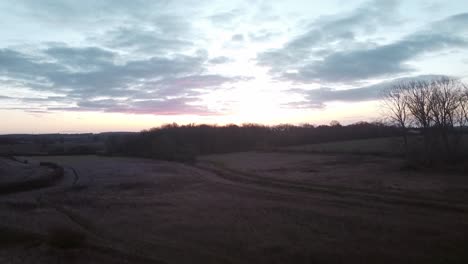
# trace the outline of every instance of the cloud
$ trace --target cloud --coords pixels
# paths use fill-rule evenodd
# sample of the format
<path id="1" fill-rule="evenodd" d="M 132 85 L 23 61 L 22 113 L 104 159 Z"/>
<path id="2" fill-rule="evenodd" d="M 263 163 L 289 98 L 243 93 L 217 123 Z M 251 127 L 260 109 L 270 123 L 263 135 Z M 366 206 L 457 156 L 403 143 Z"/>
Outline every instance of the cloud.
<path id="1" fill-rule="evenodd" d="M 389 79 L 430 72 L 438 68 L 445 72 L 459 74 L 466 52 L 460 51 L 468 45 L 468 13 L 453 15 L 453 10 L 466 11 L 462 4 L 444 3 L 444 10 L 426 14 L 423 3 L 409 3 L 399 0 L 366 0 L 339 6 L 344 1 L 332 1 L 324 5 L 292 3 L 274 3 L 266 1 L 218 3 L 191 0 L 169 1 L 136 0 L 131 2 L 122 0 L 43 1 L 19 0 L 10 3 L 6 1 L 0 2 L 1 20 L 4 29 L 0 43 L 0 99 L 4 105 L 38 111 L 92 111 L 159 114 L 180 113 L 214 114 L 205 104 L 209 103 L 216 109 L 221 109 L 215 96 L 229 97 L 228 86 L 236 96 L 228 99 L 239 101 L 250 95 L 244 93 L 244 89 L 273 89 L 293 84 L 303 88 L 307 84 L 320 85 L 321 89 L 288 91 L 303 97 L 303 101 L 290 103 L 298 107 L 323 107 L 327 102 L 335 100 L 350 102 L 375 99 L 377 87 L 361 87 L 345 90 L 332 88 L 374 82 L 380 79 Z M 247 75 L 255 73 L 259 82 L 247 83 L 251 78 L 240 73 Z M 458 55 L 456 63 L 448 64 L 448 60 Z M 335 14 L 329 12 L 334 10 L 345 10 Z M 257 53 L 256 61 L 251 55 Z"/>
<path id="2" fill-rule="evenodd" d="M 244 37 L 243 34 L 236 34 L 232 36 L 231 40 L 236 42 L 240 42 L 244 41 Z"/>
<path id="3" fill-rule="evenodd" d="M 307 83 L 308 82 L 350 82 L 380 77 L 390 77 L 405 73 L 410 73 L 416 70 L 406 64 L 411 59 L 426 53 L 441 50 L 448 47 L 463 47 L 468 45 L 468 41 L 462 38 L 455 36 L 448 36 L 444 34 L 432 34 L 420 33 L 408 37 L 400 41 L 388 45 L 384 45 L 369 49 L 357 50 L 346 52 L 337 52 L 327 56 L 322 60 L 298 67 L 298 73 L 284 73 L 284 77 L 291 80 Z"/>
<path id="4" fill-rule="evenodd" d="M 105 46 L 116 49 L 140 52 L 146 54 L 163 54 L 169 52 L 176 52 L 193 47 L 193 43 L 181 37 L 182 35 L 189 34 L 189 27 L 182 23 L 169 24 L 166 20 L 164 24 L 158 23 L 158 27 L 153 27 L 149 29 L 138 26 L 138 25 L 114 28 L 99 36 L 91 38 L 99 43 L 100 39 Z"/>
<path id="5" fill-rule="evenodd" d="M 346 102 L 357 102 L 375 100 L 379 98 L 380 94 L 385 87 L 392 86 L 389 82 L 380 84 L 357 88 L 341 90 L 325 87 L 311 90 L 295 89 L 290 89 L 288 93 L 293 93 L 303 95 L 304 99 L 300 101 L 291 102 L 284 105 L 288 108 L 324 108 L 326 103 L 335 101 Z"/>
<path id="6" fill-rule="evenodd" d="M 194 55 L 188 55 L 176 54 L 168 56 L 155 56 L 144 59 L 121 62 L 120 54 L 97 47 L 77 47 L 61 46 L 48 48 L 33 56 L 9 49 L 0 50 L 0 75 L 23 84 L 26 88 L 38 91 L 51 92 L 61 96 L 52 96 L 40 98 L 20 98 L 23 102 L 40 104 L 50 110 L 60 110 L 85 111 L 89 110 L 112 111 L 119 111 L 137 113 L 173 113 L 177 111 L 172 107 L 180 106 L 180 111 L 189 111 L 200 114 L 204 108 L 206 113 L 212 113 L 208 109 L 198 106 L 184 106 L 185 103 L 193 103 L 204 90 L 216 89 L 227 83 L 231 83 L 246 80 L 244 76 L 225 76 L 213 74 L 204 74 L 204 66 L 207 60 L 206 52 L 198 52 Z M 171 107 L 169 111 L 162 111 L 161 106 Z M 70 105 L 77 104 L 71 107 L 62 107 L 56 105 Z M 70 101 L 64 102 L 64 98 Z"/>
<path id="7" fill-rule="evenodd" d="M 338 14 L 319 17 L 307 25 L 307 30 L 286 43 L 282 48 L 263 52 L 258 55 L 257 60 L 259 65 L 268 66 L 273 66 L 273 71 L 278 71 L 274 65 L 282 65 L 289 66 L 292 64 L 303 62 L 304 59 L 309 58 L 314 49 L 320 49 L 327 48 L 334 49 L 338 46 L 345 46 L 350 42 L 354 42 L 356 35 L 363 34 L 368 34 L 374 32 L 380 27 L 396 22 L 396 16 L 397 1 L 393 0 L 389 1 L 383 1 L 375 0 L 366 3 L 346 14 Z"/>
<path id="8" fill-rule="evenodd" d="M 72 102 L 68 97 L 64 96 L 50 96 L 46 97 L 28 97 L 14 98 L 24 103 L 34 103 L 47 104 L 51 102 L 68 102 L 68 103 Z"/>
<path id="9" fill-rule="evenodd" d="M 210 110 L 203 106 L 192 104 L 197 102 L 197 98 L 176 98 L 172 99 L 155 99 L 132 101 L 134 100 L 119 100 L 111 99 L 89 100 L 85 100 L 78 102 L 76 106 L 62 107 L 48 107 L 47 111 L 88 111 L 111 112 L 134 114 L 170 115 L 218 115 L 219 113 Z"/>
<path id="10" fill-rule="evenodd" d="M 122 0 L 109 0 L 95 1 L 91 0 L 73 1 L 67 0 L 63 1 L 59 0 L 44 0 L 39 2 L 31 0 L 21 0 L 15 2 L 15 5 L 11 5 L 10 8 L 21 15 L 33 18 L 39 21 L 52 24 L 58 23 L 60 25 L 75 25 L 106 22 L 113 21 L 117 18 L 121 21 L 146 21 L 164 14 L 163 10 L 169 10 L 174 7 L 179 7 L 184 2 L 178 3 L 172 3 L 168 1 L 135 0 L 130 2 Z M 157 10 L 161 12 L 153 12 Z M 185 7 L 190 9 L 190 6 Z"/>
<path id="11" fill-rule="evenodd" d="M 192 45 L 192 40 L 203 37 L 200 30 L 194 32 L 192 22 L 196 15 L 195 11 L 196 5 L 188 5 L 186 1 L 158 1 L 138 0 L 130 2 L 121 0 L 115 1 L 108 0 L 98 1 L 85 0 L 81 1 L 71 1 L 45 0 L 40 2 L 28 0 L 20 0 L 13 3 L 0 3 L 0 9 L 5 10 L 3 23 L 6 29 L 4 40 L 17 44 L 39 45 L 48 41 L 63 42 L 68 44 L 94 46 L 124 50 L 128 52 L 138 52 L 153 55 L 168 51 L 178 51 Z M 17 31 L 9 28 L 17 28 Z"/>
<path id="12" fill-rule="evenodd" d="M 190 74 L 195 74 L 200 70 L 201 58 L 180 56 L 172 59 L 155 57 L 145 60 L 131 61 L 121 65 L 111 64 L 97 71 L 87 72 L 49 72 L 44 76 L 52 85 L 46 88 L 41 88 L 41 90 L 54 91 L 65 94 L 69 97 L 77 99 L 100 97 L 121 97 L 125 98 L 146 96 L 148 92 L 156 92 L 158 88 L 147 85 L 155 80 Z M 174 95 L 179 91 L 174 91 Z"/>
<path id="13" fill-rule="evenodd" d="M 152 89 L 145 89 L 147 92 L 132 96 L 136 99 L 160 98 L 179 96 L 188 97 L 195 97 L 203 94 L 207 91 L 211 91 L 221 89 L 223 85 L 252 79 L 252 77 L 240 76 L 225 76 L 213 74 L 207 75 L 200 74 L 202 75 L 193 75 L 173 78 L 169 77 L 156 81 L 146 83 L 144 86 Z"/>
<path id="14" fill-rule="evenodd" d="M 287 44 L 287 48 L 299 50 L 309 49 L 313 45 L 337 41 L 343 41 L 354 40 L 355 36 L 359 34 L 368 34 L 376 31 L 379 27 L 396 22 L 398 1 L 394 0 L 383 1 L 375 0 L 366 3 L 347 14 L 343 14 L 327 16 L 322 16 L 308 25 L 311 29 L 293 40 Z"/>
<path id="15" fill-rule="evenodd" d="M 270 40 L 274 37 L 280 35 L 280 33 L 278 32 L 273 32 L 265 30 L 259 30 L 261 31 L 253 32 L 249 33 L 249 37 L 252 41 L 261 42 L 265 42 Z"/>
<path id="16" fill-rule="evenodd" d="M 63 68 L 58 65 L 54 63 L 46 62 L 36 62 L 40 59 L 38 57 L 31 55 L 27 55 L 17 51 L 10 49 L 0 49 L 0 74 L 12 77 L 18 76 L 19 77 L 27 77 L 34 78 L 34 76 L 40 76 L 44 75 L 48 72 L 61 71 Z"/>
<path id="17" fill-rule="evenodd" d="M 218 75 L 211 74 L 209 75 L 198 75 L 186 76 L 178 78 L 166 78 L 160 81 L 153 83 L 158 86 L 178 87 L 193 88 L 199 88 L 212 87 L 221 85 L 225 83 L 229 83 L 248 80 L 252 78 L 248 77 L 243 77 L 239 76 L 229 77 Z"/>
<path id="18" fill-rule="evenodd" d="M 209 60 L 208 62 L 212 64 L 223 64 L 228 63 L 234 61 L 230 58 L 225 56 L 217 56 L 219 57 L 215 57 Z"/>
<path id="19" fill-rule="evenodd" d="M 209 110 L 205 106 L 193 105 L 192 103 L 197 101 L 197 99 L 185 98 L 175 98 L 177 99 L 159 100 L 152 100 L 138 101 L 133 103 L 126 111 L 128 113 L 148 114 L 171 115 L 189 114 L 192 115 L 215 115 L 220 114 Z"/>
<path id="20" fill-rule="evenodd" d="M 467 30 L 463 25 L 468 24 L 468 14 L 465 13 L 448 17 L 442 20 L 432 23 L 425 28 L 407 35 L 398 40 L 381 44 L 362 40 L 367 34 L 371 34 L 381 27 L 397 23 L 398 19 L 395 14 L 397 6 L 396 1 L 372 1 L 344 16 L 334 16 L 322 17 L 311 23 L 311 29 L 303 34 L 288 42 L 282 48 L 265 51 L 257 55 L 257 64 L 270 67 L 270 72 L 275 78 L 300 83 L 342 83 L 359 81 L 377 78 L 397 77 L 417 70 L 407 63 L 423 55 L 454 48 L 463 48 L 468 46 Z"/>
<path id="21" fill-rule="evenodd" d="M 240 9 L 232 9 L 232 10 L 225 12 L 219 12 L 215 14 L 208 17 L 215 26 L 223 25 L 227 25 L 232 23 L 238 18 L 242 15 L 243 11 Z"/>
<path id="22" fill-rule="evenodd" d="M 380 99 L 383 91 L 398 83 L 416 80 L 430 80 L 439 78 L 444 76 L 438 75 L 420 75 L 418 76 L 399 78 L 389 81 L 385 81 L 377 84 L 361 87 L 349 89 L 335 89 L 327 87 L 324 87 L 317 89 L 308 90 L 295 88 L 288 91 L 290 93 L 299 94 L 304 96 L 304 100 L 289 103 L 285 105 L 286 107 L 299 108 L 324 108 L 326 103 L 335 101 L 346 102 L 359 102 L 376 100 Z"/>
<path id="23" fill-rule="evenodd" d="M 112 64 L 116 58 L 117 55 L 113 52 L 96 47 L 84 47 L 72 48 L 65 46 L 60 46 L 56 47 L 52 47 L 45 50 L 45 54 L 49 55 L 51 58 L 55 59 L 57 64 L 62 65 L 76 71 L 95 71 L 103 68 Z"/>

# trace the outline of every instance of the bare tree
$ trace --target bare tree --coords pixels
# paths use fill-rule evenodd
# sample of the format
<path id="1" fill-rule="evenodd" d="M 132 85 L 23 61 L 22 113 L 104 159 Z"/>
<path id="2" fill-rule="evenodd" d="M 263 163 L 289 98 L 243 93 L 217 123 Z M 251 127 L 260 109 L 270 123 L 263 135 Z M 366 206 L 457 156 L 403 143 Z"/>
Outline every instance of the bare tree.
<path id="1" fill-rule="evenodd" d="M 425 153 L 428 154 L 429 152 L 430 138 L 430 129 L 432 125 L 431 110 L 432 112 L 432 96 L 431 83 L 427 81 L 420 80 L 418 81 L 411 81 L 406 84 L 406 88 L 408 95 L 408 108 L 414 121 L 416 125 L 422 129 L 424 139 L 424 143 Z"/>
<path id="2" fill-rule="evenodd" d="M 427 162 L 436 156 L 440 157 L 441 153 L 445 154 L 444 158 L 449 160 L 457 153 L 457 149 L 462 139 L 463 128 L 468 124 L 468 89 L 466 85 L 459 80 L 445 77 L 428 81 L 424 80 L 412 81 L 397 84 L 384 92 L 383 100 L 387 113 L 388 118 L 403 130 L 403 134 L 406 153 L 408 153 L 408 141 L 406 131 L 409 125 L 413 125 L 421 129 L 424 139 L 424 153 Z"/>
<path id="3" fill-rule="evenodd" d="M 456 135 L 458 133 L 453 133 L 456 126 L 463 122 L 464 117 L 461 109 L 464 102 L 462 84 L 458 80 L 445 77 L 434 80 L 430 83 L 431 91 L 431 102 L 430 100 L 431 118 L 437 133 L 441 138 L 447 155 L 451 155 L 453 151 L 450 141 L 450 134 Z"/>
<path id="4" fill-rule="evenodd" d="M 336 120 L 332 120 L 330 123 L 330 126 L 333 127 L 341 127 L 342 126 L 340 122 Z"/>
<path id="5" fill-rule="evenodd" d="M 390 121 L 394 124 L 401 128 L 403 137 L 404 143 L 405 154 L 408 155 L 408 139 L 407 130 L 410 124 L 410 114 L 408 106 L 408 100 L 407 87 L 405 83 L 401 82 L 383 91 L 383 102 L 386 113 Z"/>
<path id="6" fill-rule="evenodd" d="M 458 123 L 459 125 L 462 129 L 468 126 L 468 87 L 467 85 L 462 83 L 461 86 L 461 91 L 459 99 L 459 103 L 458 114 L 457 113 L 458 119 Z"/>

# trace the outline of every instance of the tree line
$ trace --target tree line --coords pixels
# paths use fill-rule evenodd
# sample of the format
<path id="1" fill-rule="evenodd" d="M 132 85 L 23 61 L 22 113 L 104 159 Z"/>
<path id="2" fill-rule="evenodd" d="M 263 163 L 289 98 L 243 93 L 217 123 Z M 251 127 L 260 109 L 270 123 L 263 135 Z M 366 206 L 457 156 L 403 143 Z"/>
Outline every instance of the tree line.
<path id="1" fill-rule="evenodd" d="M 287 124 L 274 126 L 268 126 L 253 124 L 217 126 L 213 125 L 196 125 L 192 124 L 186 125 L 169 124 L 143 131 L 139 133 L 124 135 L 114 135 L 109 137 L 106 142 L 107 153 L 113 155 L 122 155 L 181 161 L 193 161 L 197 155 L 270 149 L 287 146 L 318 143 L 341 140 L 362 139 L 380 137 L 400 136 L 398 127 L 377 123 L 360 122 L 345 126 L 336 121 L 332 121 L 330 125 L 315 126 L 311 125 L 291 125 Z"/>
<path id="2" fill-rule="evenodd" d="M 442 162 L 455 162 L 463 160 L 466 156 L 466 147 L 464 147 L 463 136 L 468 124 L 468 86 L 461 81 L 453 78 L 444 77 L 428 80 L 416 80 L 399 83 L 384 91 L 383 98 L 383 104 L 386 116 L 392 123 L 400 129 L 403 139 L 405 148 L 405 152 L 408 159 L 418 158 L 425 163 Z M 423 148 L 418 148 L 416 152 L 408 139 L 409 132 L 415 128 L 420 131 L 423 142 Z"/>

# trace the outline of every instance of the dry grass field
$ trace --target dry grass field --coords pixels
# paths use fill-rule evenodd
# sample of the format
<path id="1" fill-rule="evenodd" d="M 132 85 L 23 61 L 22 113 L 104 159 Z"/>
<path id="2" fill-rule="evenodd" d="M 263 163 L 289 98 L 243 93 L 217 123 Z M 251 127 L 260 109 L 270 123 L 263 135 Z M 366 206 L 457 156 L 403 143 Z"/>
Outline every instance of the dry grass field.
<path id="1" fill-rule="evenodd" d="M 340 154 L 359 154 L 385 156 L 404 156 L 404 150 L 403 139 L 400 137 L 384 137 L 382 138 L 375 138 L 356 140 L 338 141 L 306 145 L 293 146 L 277 149 L 279 151 L 303 153 L 317 153 Z M 411 135 L 408 139 L 409 148 L 410 152 L 421 152 L 417 150 L 423 149 L 423 140 L 422 136 Z M 458 146 L 460 150 L 468 150 L 468 135 L 463 135 Z"/>
<path id="2" fill-rule="evenodd" d="M 194 165 L 141 159 L 91 156 L 21 157 L 28 160 L 28 165 L 17 163 L 18 171 L 42 169 L 38 165 L 40 161 L 54 162 L 64 167 L 65 175 L 60 181 L 43 188 L 0 195 L 0 263 L 468 263 L 468 177 L 458 174 L 402 170 L 402 161 L 396 158 L 369 155 L 274 152 L 249 152 L 200 157 Z M 3 162 L 0 170 L 6 170 Z"/>
<path id="3" fill-rule="evenodd" d="M 281 149 L 291 152 L 299 152 L 330 153 L 339 153 L 360 154 L 395 155 L 401 154 L 403 150 L 403 143 L 401 138 L 395 137 L 390 137 L 388 138 L 377 138 L 357 140 L 340 141 L 334 142 L 305 145 L 288 147 Z"/>

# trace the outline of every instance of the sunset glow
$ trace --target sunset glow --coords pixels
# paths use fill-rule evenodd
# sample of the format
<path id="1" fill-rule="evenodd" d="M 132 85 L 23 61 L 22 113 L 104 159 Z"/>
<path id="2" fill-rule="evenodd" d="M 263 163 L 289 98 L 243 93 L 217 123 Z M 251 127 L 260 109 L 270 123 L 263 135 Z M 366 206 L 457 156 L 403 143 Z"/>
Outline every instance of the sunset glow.
<path id="1" fill-rule="evenodd" d="M 239 124 L 252 122 L 271 125 L 283 123 L 304 123 L 327 124 L 332 120 L 350 123 L 362 120 L 373 121 L 379 119 L 379 91 L 400 78 L 423 78 L 434 75 L 447 75 L 467 80 L 468 72 L 468 6 L 462 1 L 326 1 L 235 1 L 214 3 L 210 1 L 28 1 L 0 2 L 2 33 L 0 40 L 0 114 L 3 124 L 0 133 L 94 132 L 111 131 L 137 131 L 167 123 Z"/>

